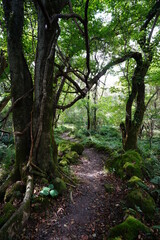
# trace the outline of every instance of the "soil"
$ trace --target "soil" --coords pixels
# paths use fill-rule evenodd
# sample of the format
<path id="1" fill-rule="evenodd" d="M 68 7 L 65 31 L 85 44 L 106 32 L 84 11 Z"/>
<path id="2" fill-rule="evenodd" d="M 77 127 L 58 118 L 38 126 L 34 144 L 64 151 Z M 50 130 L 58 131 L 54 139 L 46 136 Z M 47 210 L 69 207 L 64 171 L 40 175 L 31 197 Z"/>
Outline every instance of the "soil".
<path id="1" fill-rule="evenodd" d="M 75 239 L 86 240 L 90 239 L 103 240 L 107 239 L 109 229 L 123 220 L 123 212 L 122 208 L 125 192 L 127 189 L 123 182 L 114 176 L 114 174 L 106 173 L 104 170 L 104 161 L 107 156 L 103 153 L 98 153 L 94 148 L 84 150 L 83 154 L 80 158 L 79 164 L 71 167 L 73 172 L 79 180 L 78 186 L 74 189 L 73 188 L 56 200 L 54 200 L 54 204 L 44 211 L 37 213 L 33 212 L 27 226 L 20 237 L 20 239 L 49 240 L 70 240 Z M 112 184 L 114 188 L 112 193 L 107 193 L 104 186 L 105 183 Z"/>

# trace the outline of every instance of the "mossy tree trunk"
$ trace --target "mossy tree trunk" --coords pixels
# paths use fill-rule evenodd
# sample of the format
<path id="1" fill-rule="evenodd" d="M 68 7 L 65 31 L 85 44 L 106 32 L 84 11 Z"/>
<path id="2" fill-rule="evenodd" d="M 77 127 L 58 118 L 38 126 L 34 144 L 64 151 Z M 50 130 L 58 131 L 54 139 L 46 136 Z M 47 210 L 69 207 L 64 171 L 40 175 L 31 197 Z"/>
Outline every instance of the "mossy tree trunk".
<path id="1" fill-rule="evenodd" d="M 9 1 L 3 0 L 3 4 L 7 28 L 8 42 L 8 56 L 10 68 L 11 80 L 11 90 L 12 104 L 14 105 L 15 102 L 17 102 L 13 109 L 13 124 L 15 135 L 16 160 L 15 165 L 15 175 L 17 179 L 21 179 L 22 171 L 22 167 L 27 161 L 29 156 L 30 148 L 30 126 L 29 128 L 30 120 L 30 115 L 32 108 L 33 99 L 32 98 L 32 79 L 25 59 L 23 54 L 22 43 L 22 37 L 23 25 L 24 17 L 23 0 L 17 1 Z"/>
<path id="2" fill-rule="evenodd" d="M 122 123 L 120 126 L 122 131 L 122 138 L 123 146 L 124 150 L 135 149 L 137 149 L 137 141 L 139 132 L 143 119 L 145 111 L 145 86 L 144 79 L 145 77 L 151 62 L 152 56 L 150 53 L 150 57 L 148 61 L 144 61 L 141 54 L 139 53 L 136 59 L 137 65 L 134 72 L 132 79 L 132 87 L 131 92 L 127 101 L 126 108 L 126 115 L 125 124 Z M 133 117 L 133 103 L 136 102 L 136 108 Z"/>
<path id="3" fill-rule="evenodd" d="M 3 0 L 4 11 L 8 34 L 8 52 L 11 77 L 11 87 L 12 101 L 13 105 L 19 99 L 13 109 L 13 123 L 15 135 L 16 160 L 15 167 L 15 171 L 17 179 L 22 179 L 22 169 L 24 165 L 26 165 L 29 159 L 49 176 L 53 175 L 55 171 L 57 162 L 57 150 L 53 135 L 53 114 L 55 106 L 55 95 L 56 81 L 54 77 L 54 69 L 55 47 L 57 43 L 57 39 L 59 34 L 59 28 L 57 20 L 51 21 L 52 16 L 57 13 L 60 13 L 67 3 L 67 0 L 55 1 L 44 0 L 40 2 L 39 1 L 35 2 L 35 7 L 37 8 L 38 18 L 38 41 L 35 65 L 35 76 L 34 83 L 35 85 L 34 100 L 33 104 L 33 93 L 32 78 L 23 53 L 22 38 L 24 19 L 24 0 L 14 1 Z"/>

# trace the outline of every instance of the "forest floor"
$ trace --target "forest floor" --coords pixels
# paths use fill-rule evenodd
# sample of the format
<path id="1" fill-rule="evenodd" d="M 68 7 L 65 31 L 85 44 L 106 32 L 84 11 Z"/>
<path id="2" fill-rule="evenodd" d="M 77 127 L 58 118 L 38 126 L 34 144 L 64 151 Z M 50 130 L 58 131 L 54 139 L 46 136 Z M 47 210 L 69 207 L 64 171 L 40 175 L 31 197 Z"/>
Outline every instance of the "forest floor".
<path id="1" fill-rule="evenodd" d="M 29 222 L 20 238 L 25 240 L 29 239 L 40 240 L 38 239 L 49 240 L 88 240 L 90 239 L 103 240 L 107 239 L 108 230 L 113 226 L 122 221 L 123 215 L 122 205 L 125 194 L 127 188 L 121 180 L 117 178 L 112 174 L 104 172 L 104 161 L 106 158 L 106 154 L 97 152 L 94 148 L 87 149 L 86 147 L 77 165 L 71 166 L 72 171 L 78 179 L 78 184 L 75 189 L 71 189 L 61 196 L 56 199 L 52 205 L 41 212 L 38 213 L 32 212 Z M 104 186 L 105 183 L 113 185 L 113 193 L 107 193 Z"/>

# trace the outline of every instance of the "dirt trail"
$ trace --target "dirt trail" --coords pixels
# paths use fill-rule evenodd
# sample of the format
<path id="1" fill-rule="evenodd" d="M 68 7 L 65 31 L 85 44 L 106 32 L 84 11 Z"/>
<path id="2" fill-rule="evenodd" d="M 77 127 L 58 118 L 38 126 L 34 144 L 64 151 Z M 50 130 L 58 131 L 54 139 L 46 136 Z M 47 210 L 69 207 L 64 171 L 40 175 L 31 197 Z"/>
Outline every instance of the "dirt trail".
<path id="1" fill-rule="evenodd" d="M 68 193 L 61 198 L 58 198 L 53 207 L 44 215 L 34 217 L 33 215 L 28 226 L 30 233 L 22 239 L 47 240 L 89 240 L 93 239 L 100 240 L 105 240 L 110 227 L 122 220 L 122 211 L 120 206 L 120 202 L 123 198 L 123 185 L 121 181 L 110 174 L 106 174 L 103 170 L 104 166 L 103 160 L 106 158 L 106 154 L 98 153 L 95 149 L 91 148 L 89 149 L 85 149 L 80 159 L 80 163 L 71 167 L 74 173 L 78 178 L 80 182 L 76 189 L 73 190 L 72 195 Z M 109 194 L 105 192 L 104 183 L 113 183 L 115 189 L 113 193 Z"/>

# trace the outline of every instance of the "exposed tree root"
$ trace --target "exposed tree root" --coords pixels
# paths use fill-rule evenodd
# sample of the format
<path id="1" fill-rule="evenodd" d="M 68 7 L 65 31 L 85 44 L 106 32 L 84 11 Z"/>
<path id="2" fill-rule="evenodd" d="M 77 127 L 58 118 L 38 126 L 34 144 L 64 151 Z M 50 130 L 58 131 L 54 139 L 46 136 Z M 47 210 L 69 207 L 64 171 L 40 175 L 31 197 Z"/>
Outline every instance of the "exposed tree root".
<path id="1" fill-rule="evenodd" d="M 14 177 L 15 173 L 14 170 L 13 170 L 10 175 L 4 182 L 0 187 L 0 200 L 3 199 L 4 196 L 7 188 L 12 185 L 14 181 Z"/>
<path id="2" fill-rule="evenodd" d="M 64 176 L 64 178 L 68 179 L 75 187 L 75 183 L 73 179 L 72 179 L 66 174 L 64 172 L 61 168 L 58 168 L 57 170 L 61 176 Z"/>
<path id="3" fill-rule="evenodd" d="M 13 239 L 13 238 L 18 231 L 20 231 L 28 219 L 30 215 L 30 206 L 31 198 L 33 191 L 33 176 L 29 175 L 28 175 L 25 195 L 22 203 L 18 210 L 14 213 L 11 217 L 3 226 L 0 230 L 0 239 L 6 240 L 10 238 Z"/>

